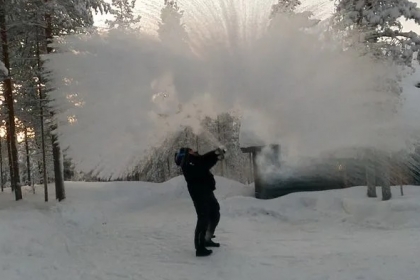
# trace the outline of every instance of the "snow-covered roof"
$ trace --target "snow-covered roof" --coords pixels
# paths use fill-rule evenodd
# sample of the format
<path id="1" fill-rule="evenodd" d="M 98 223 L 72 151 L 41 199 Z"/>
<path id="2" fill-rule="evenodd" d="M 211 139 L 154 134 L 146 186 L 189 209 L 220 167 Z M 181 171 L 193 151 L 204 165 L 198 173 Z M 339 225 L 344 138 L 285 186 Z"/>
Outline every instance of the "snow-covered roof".
<path id="1" fill-rule="evenodd" d="M 240 147 L 243 148 L 247 148 L 255 146 L 263 146 L 265 145 L 264 141 L 261 140 L 255 132 L 251 130 L 246 130 L 242 129 L 241 128 L 239 137 Z"/>
<path id="2" fill-rule="evenodd" d="M 255 112 L 245 112 L 242 117 L 240 130 L 239 137 L 239 143 L 241 148 L 247 148 L 257 146 L 263 146 L 267 144 L 263 141 L 263 137 L 261 135 L 263 131 L 264 123 L 263 116 Z"/>

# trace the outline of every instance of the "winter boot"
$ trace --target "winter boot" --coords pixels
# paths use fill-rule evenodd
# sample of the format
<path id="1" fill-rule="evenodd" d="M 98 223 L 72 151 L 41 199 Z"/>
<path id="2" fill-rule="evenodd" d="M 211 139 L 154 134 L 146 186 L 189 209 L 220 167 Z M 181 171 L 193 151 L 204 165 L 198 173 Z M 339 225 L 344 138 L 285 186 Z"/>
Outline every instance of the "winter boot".
<path id="1" fill-rule="evenodd" d="M 220 247 L 220 243 L 217 243 L 211 240 L 207 240 L 209 241 L 205 241 L 205 245 L 203 246 L 208 247 Z"/>
<path id="2" fill-rule="evenodd" d="M 203 257 L 208 256 L 212 254 L 212 250 L 209 250 L 205 248 L 199 248 L 201 249 L 197 249 L 196 252 L 196 256 L 199 257 Z"/>

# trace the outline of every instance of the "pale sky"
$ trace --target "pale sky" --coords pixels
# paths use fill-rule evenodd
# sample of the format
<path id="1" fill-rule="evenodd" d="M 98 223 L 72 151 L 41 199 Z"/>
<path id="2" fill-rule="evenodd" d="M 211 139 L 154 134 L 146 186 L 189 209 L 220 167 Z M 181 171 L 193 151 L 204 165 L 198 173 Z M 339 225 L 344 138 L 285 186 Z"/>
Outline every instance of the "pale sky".
<path id="1" fill-rule="evenodd" d="M 334 10 L 334 4 L 335 0 L 301 0 L 302 3 L 301 8 L 303 10 L 310 10 L 314 12 L 315 17 L 320 19 L 324 19 L 331 15 Z M 405 30 L 411 30 L 420 33 L 420 26 L 412 21 L 406 21 L 402 24 L 404 24 Z M 111 17 L 108 15 L 94 15 L 95 21 L 97 26 L 103 26 L 106 19 Z M 416 3 L 420 8 L 420 0 L 410 0 Z M 182 5 L 182 1 L 191 1 L 189 0 L 178 0 L 178 4 Z M 146 0 L 137 0 L 138 2 L 143 1 L 148 1 Z M 162 7 L 163 5 L 163 0 L 162 1 Z M 275 2 L 275 0 L 272 1 Z M 107 1 L 110 2 L 112 1 Z"/>

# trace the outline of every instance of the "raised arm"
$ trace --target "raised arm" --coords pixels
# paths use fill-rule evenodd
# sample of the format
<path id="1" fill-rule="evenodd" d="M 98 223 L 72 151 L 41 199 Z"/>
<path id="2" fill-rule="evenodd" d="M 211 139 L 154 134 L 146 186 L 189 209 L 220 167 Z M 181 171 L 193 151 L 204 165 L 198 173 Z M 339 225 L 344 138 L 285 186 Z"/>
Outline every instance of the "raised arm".
<path id="1" fill-rule="evenodd" d="M 192 159 L 193 163 L 199 165 L 201 168 L 210 170 L 217 162 L 218 160 L 218 155 L 216 151 L 216 150 L 212 151 L 211 151 L 203 155 L 196 155 L 192 156 Z"/>

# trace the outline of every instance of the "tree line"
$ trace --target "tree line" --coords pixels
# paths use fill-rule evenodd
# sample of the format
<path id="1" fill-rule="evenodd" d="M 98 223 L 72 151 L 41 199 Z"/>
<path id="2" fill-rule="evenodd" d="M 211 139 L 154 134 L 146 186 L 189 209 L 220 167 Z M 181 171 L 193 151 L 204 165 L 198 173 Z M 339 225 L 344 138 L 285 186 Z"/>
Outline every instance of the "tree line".
<path id="1" fill-rule="evenodd" d="M 85 28 L 93 26 L 93 12 L 107 13 L 111 10 L 110 4 L 100 0 L 71 1 L 33 0 L 0 0 L 0 29 L 2 50 L 0 68 L 0 80 L 3 84 L 0 88 L 2 95 L 0 117 L 0 173 L 2 191 L 5 185 L 9 184 L 15 195 L 16 201 L 22 199 L 22 188 L 23 183 L 32 185 L 36 183 L 44 183 L 45 200 L 48 200 L 48 183 L 54 181 L 56 197 L 61 202 L 65 197 L 63 163 L 63 154 L 56 133 L 57 123 L 54 117 L 54 109 L 50 104 L 51 98 L 48 94 L 51 89 L 48 87 L 49 73 L 44 69 L 45 55 L 55 51 L 51 44 L 54 37 L 83 32 Z"/>

